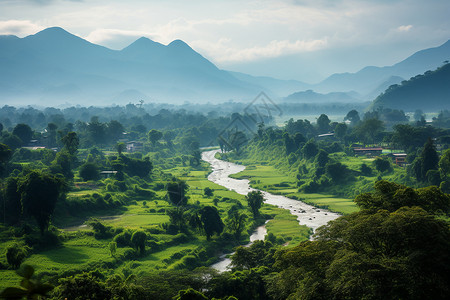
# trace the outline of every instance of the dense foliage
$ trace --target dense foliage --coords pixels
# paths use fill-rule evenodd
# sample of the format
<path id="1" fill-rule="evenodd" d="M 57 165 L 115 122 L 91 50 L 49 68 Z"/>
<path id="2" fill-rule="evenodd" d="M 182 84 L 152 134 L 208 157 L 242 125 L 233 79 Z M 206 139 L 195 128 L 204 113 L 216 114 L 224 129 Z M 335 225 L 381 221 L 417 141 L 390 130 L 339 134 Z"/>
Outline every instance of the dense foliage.
<path id="1" fill-rule="evenodd" d="M 205 114 L 179 109 L 129 104 L 125 107 L 46 109 L 4 107 L 0 109 L 0 155 L 1 199 L 0 254 L 0 272 L 8 283 L 13 282 L 15 269 L 26 286 L 3 290 L 11 298 L 46 296 L 54 299 L 344 299 L 444 299 L 449 293 L 449 249 L 450 163 L 448 112 L 443 111 L 426 127 L 421 111 L 411 123 L 403 111 L 384 108 L 361 115 L 350 107 L 343 122 L 332 122 L 326 114 L 320 113 L 316 122 L 289 119 L 282 128 L 275 126 L 271 117 L 261 119 L 258 115 L 214 113 Z M 264 203 L 263 192 L 255 190 L 243 196 L 213 184 L 206 179 L 210 169 L 201 159 L 201 146 L 217 145 L 230 152 L 221 154 L 222 158 L 245 163 L 253 187 L 302 200 L 315 193 L 351 198 L 351 210 L 341 212 L 345 215 L 316 230 L 315 239 L 285 237 L 287 219 L 280 219 L 276 209 Z M 405 150 L 407 167 L 397 166 L 392 153 L 381 153 L 374 157 L 356 156 L 353 149 L 367 146 Z M 269 232 L 265 239 L 244 247 L 250 232 L 270 218 L 278 233 Z M 230 271 L 221 273 L 208 268 L 221 254 L 233 252 Z M 294 231 L 300 231 L 296 217 L 291 216 L 295 225 Z M 32 271 L 26 264 L 36 264 L 36 272 Z M 275 180 L 274 173 L 283 173 Z"/>

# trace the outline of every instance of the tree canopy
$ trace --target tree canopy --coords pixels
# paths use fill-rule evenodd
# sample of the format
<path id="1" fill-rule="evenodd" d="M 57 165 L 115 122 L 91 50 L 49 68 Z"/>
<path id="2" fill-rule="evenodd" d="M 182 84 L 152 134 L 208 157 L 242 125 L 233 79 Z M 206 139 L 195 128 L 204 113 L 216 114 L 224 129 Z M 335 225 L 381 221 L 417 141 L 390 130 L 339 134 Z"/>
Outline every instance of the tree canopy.
<path id="1" fill-rule="evenodd" d="M 61 197 L 63 197 L 66 190 L 64 180 L 47 173 L 33 171 L 18 180 L 18 191 L 20 192 L 21 198 L 22 210 L 24 214 L 32 216 L 36 221 L 42 234 L 47 229 L 57 201 Z"/>
<path id="2" fill-rule="evenodd" d="M 260 216 L 259 215 L 259 210 L 261 207 L 263 203 L 264 199 L 263 195 L 261 191 L 251 191 L 253 192 L 249 192 L 245 197 L 252 212 L 254 217 Z"/>

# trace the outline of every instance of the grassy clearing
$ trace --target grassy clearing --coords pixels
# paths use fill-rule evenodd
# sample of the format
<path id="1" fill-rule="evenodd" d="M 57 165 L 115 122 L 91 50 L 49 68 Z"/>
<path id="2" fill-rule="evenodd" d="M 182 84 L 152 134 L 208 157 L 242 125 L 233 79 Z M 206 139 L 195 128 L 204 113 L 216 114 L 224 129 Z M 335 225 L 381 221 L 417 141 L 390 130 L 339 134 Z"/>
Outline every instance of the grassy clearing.
<path id="1" fill-rule="evenodd" d="M 298 193 L 291 194 L 298 197 L 302 201 L 309 204 L 313 205 L 317 207 L 321 207 L 330 209 L 332 211 L 338 212 L 344 214 L 348 214 L 359 211 L 359 209 L 356 205 L 351 199 L 341 198 L 335 197 L 331 195 L 320 194 L 314 193 L 316 194 L 307 194 L 296 192 Z"/>
<path id="2" fill-rule="evenodd" d="M 205 241 L 194 240 L 193 242 L 178 245 L 165 249 L 165 250 L 150 254 L 137 260 L 136 261 L 138 265 L 133 266 L 133 271 L 138 273 L 143 272 L 148 272 L 149 269 L 159 270 L 160 269 L 170 269 L 174 268 L 176 264 L 180 259 L 176 257 L 182 257 L 201 246 Z M 121 268 L 127 268 L 126 264 Z"/>
<path id="3" fill-rule="evenodd" d="M 262 208 L 260 212 L 274 216 L 266 225 L 267 232 L 274 234 L 278 238 L 282 238 L 286 242 L 288 242 L 288 246 L 294 246 L 303 241 L 308 240 L 311 231 L 308 227 L 303 225 L 299 225 L 298 221 L 296 216 L 292 215 L 288 210 L 275 207 L 274 206 L 265 204 Z"/>
<path id="4" fill-rule="evenodd" d="M 233 155 L 226 156 L 232 160 L 248 166 L 245 170 L 231 177 L 239 179 L 249 179 L 252 187 L 264 190 L 274 194 L 280 194 L 294 199 L 298 199 L 310 204 L 344 214 L 348 214 L 360 210 L 351 199 L 362 193 L 372 191 L 375 183 L 380 177 L 385 180 L 409 184 L 411 180 L 407 175 L 405 169 L 397 166 L 393 165 L 391 171 L 381 174 L 375 170 L 372 164 L 374 158 L 349 156 L 342 152 L 333 153 L 328 156 L 333 161 L 337 161 L 347 166 L 353 175 L 346 181 L 339 184 L 332 184 L 322 188 L 323 192 L 308 194 L 298 191 L 297 180 L 298 168 L 308 171 L 300 176 L 304 184 L 313 179 L 312 175 L 316 169 L 316 164 L 314 160 L 296 160 L 293 164 L 289 164 L 284 156 L 276 154 L 281 148 L 273 145 L 271 148 L 263 151 L 259 151 L 254 147 L 249 150 L 238 158 Z M 358 175 L 363 163 L 372 168 L 372 174 L 368 176 L 364 176 Z"/>
<path id="5" fill-rule="evenodd" d="M 38 275 L 57 276 L 83 270 L 89 270 L 100 265 L 108 265 L 109 271 L 124 274 L 144 272 L 150 269 L 156 270 L 175 269 L 183 267 L 182 263 L 183 257 L 210 244 L 203 235 L 195 234 L 186 242 L 177 245 L 173 245 L 174 235 L 164 234 L 154 235 L 155 240 L 165 245 L 161 250 L 130 261 L 122 261 L 110 256 L 109 245 L 112 239 L 98 240 L 89 232 L 91 228 L 86 226 L 77 231 L 77 227 L 72 228 L 73 232 L 64 232 L 65 239 L 60 247 L 43 251 L 36 251 L 22 262 L 34 266 Z M 129 204 L 119 209 L 108 209 L 95 211 L 94 215 L 88 211 L 77 217 L 65 217 L 57 224 L 80 224 L 91 217 L 97 217 L 106 225 L 128 229 L 150 228 L 169 221 L 169 217 L 165 214 L 165 210 L 172 207 L 165 199 L 165 190 L 158 190 L 153 198 L 133 197 Z M 244 196 L 206 180 L 209 173 L 206 163 L 203 170 L 191 170 L 185 167 L 177 167 L 167 171 L 185 181 L 189 186 L 188 195 L 190 204 L 214 205 L 214 199 L 218 198 L 217 207 L 223 220 L 226 220 L 228 210 L 239 201 L 247 211 L 247 204 Z M 267 230 L 290 245 L 294 245 L 299 242 L 308 239 L 309 231 L 307 227 L 299 225 L 296 217 L 291 215 L 288 211 L 265 204 L 261 212 L 274 218 L 267 224 Z M 290 180 L 279 172 L 275 173 L 273 167 L 267 166 L 261 166 L 265 176 L 265 184 L 276 185 L 279 181 Z M 0 270 L 0 289 L 9 286 L 17 286 L 20 278 L 11 270 Z M 81 198 L 97 193 L 103 194 L 102 187 L 95 188 L 82 188 L 69 193 L 68 197 Z M 251 221 L 251 212 L 245 211 L 250 218 L 240 243 L 249 242 L 247 232 L 251 233 L 256 223 Z M 118 247 L 116 257 L 121 257 L 132 248 Z M 204 196 L 204 190 L 207 186 L 213 190 L 214 196 L 210 197 Z M 258 172 L 255 168 L 254 172 L 245 176 L 255 176 Z M 2 260 L 6 261 L 2 250 Z M 272 173 L 278 175 L 270 177 Z M 6 246 L 7 242 L 1 245 Z"/>
<path id="6" fill-rule="evenodd" d="M 250 165 L 243 171 L 233 175 L 232 177 L 238 179 L 249 179 L 252 187 L 270 192 L 270 193 L 283 195 L 290 198 L 297 199 L 318 207 L 327 208 L 333 211 L 344 214 L 348 214 L 359 210 L 355 203 L 350 199 L 335 196 L 327 194 L 308 194 L 299 192 L 294 178 L 284 174 L 274 167 L 265 165 Z M 355 161 L 353 161 L 353 167 L 355 167 Z"/>
<path id="7" fill-rule="evenodd" d="M 281 172 L 272 166 L 266 165 L 250 165 L 243 171 L 238 173 L 231 176 L 230 177 L 238 179 L 249 179 L 253 187 L 260 189 L 265 189 L 269 188 L 272 190 L 283 189 L 283 187 L 288 187 L 295 186 L 297 180 Z"/>
<path id="8" fill-rule="evenodd" d="M 268 233 L 272 233 L 277 237 L 281 238 L 293 245 L 308 239 L 310 232 L 308 227 L 299 225 L 296 217 L 290 214 L 288 210 L 278 208 L 274 206 L 265 204 L 261 210 L 261 213 L 269 215 L 273 217 L 266 226 Z M 183 177 L 191 187 L 190 192 L 191 201 L 200 200 L 202 204 L 213 205 L 212 199 L 217 196 L 224 198 L 230 198 L 239 200 L 245 208 L 247 204 L 244 196 L 228 190 L 221 186 L 207 180 L 207 174 L 210 172 L 202 171 L 194 171 L 189 173 L 189 176 Z M 261 185 L 259 188 L 264 189 L 263 186 L 266 185 L 278 184 L 281 180 L 282 182 L 287 181 L 291 184 L 295 182 L 290 178 L 284 175 L 271 166 L 256 166 L 252 167 L 248 167 L 243 171 L 237 174 L 230 176 L 237 179 L 257 177 L 260 182 L 255 184 L 255 187 Z M 210 198 L 205 198 L 200 195 L 206 186 L 214 190 L 214 197 Z M 232 203 L 222 201 L 218 203 L 218 211 L 226 211 L 231 207 Z M 248 213 L 249 217 L 252 214 Z"/>

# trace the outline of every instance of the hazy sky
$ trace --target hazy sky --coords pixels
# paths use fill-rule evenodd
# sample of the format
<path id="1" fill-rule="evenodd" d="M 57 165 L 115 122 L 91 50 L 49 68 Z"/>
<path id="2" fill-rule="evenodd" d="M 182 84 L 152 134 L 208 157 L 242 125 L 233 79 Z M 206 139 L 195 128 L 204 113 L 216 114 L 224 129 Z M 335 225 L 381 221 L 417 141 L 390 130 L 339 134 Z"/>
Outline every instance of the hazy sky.
<path id="1" fill-rule="evenodd" d="M 395 63 L 421 49 L 438 46 L 450 39 L 450 0 L 289 0 L 269 1 L 203 0 L 130 0 L 124 1 L 106 0 L 0 0 L 0 34 L 12 34 L 22 37 L 35 33 L 47 27 L 58 26 L 89 41 L 115 49 L 121 49 L 142 35 L 165 44 L 175 39 L 182 39 L 221 68 L 258 75 L 269 75 L 280 78 L 301 80 L 312 83 L 336 72 L 354 72 L 367 65 L 385 66 Z"/>

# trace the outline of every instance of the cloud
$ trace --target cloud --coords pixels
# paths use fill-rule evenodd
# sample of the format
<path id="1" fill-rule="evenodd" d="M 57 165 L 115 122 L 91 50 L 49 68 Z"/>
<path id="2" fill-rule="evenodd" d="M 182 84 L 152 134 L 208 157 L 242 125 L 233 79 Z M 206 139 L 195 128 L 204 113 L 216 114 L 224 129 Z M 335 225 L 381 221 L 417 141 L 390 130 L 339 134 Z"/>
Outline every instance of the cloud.
<path id="1" fill-rule="evenodd" d="M 116 42 L 114 41 L 118 40 L 133 38 L 137 38 L 145 36 L 146 37 L 152 38 L 151 34 L 144 31 L 123 30 L 117 29 L 96 29 L 89 34 L 86 38 L 89 41 L 96 44 L 107 44 L 111 42 Z"/>
<path id="2" fill-rule="evenodd" d="M 397 31 L 402 32 L 406 32 L 410 31 L 413 27 L 413 25 L 401 25 L 403 26 L 399 26 L 397 29 Z"/>
<path id="3" fill-rule="evenodd" d="M 33 4 L 42 5 L 46 5 L 53 4 L 59 2 L 82 2 L 85 0 L 23 0 L 23 2 L 28 2 Z"/>
<path id="4" fill-rule="evenodd" d="M 288 40 L 273 40 L 263 46 L 257 46 L 246 48 L 235 48 L 226 45 L 232 40 L 228 39 L 221 39 L 216 43 L 200 42 L 202 41 L 193 42 L 193 46 L 202 50 L 208 55 L 213 56 L 214 61 L 222 63 L 237 62 L 246 62 L 269 58 L 277 57 L 287 55 L 313 51 L 325 48 L 327 45 L 327 40 L 325 37 L 324 39 L 310 40 L 307 41 L 299 40 L 292 42 Z"/>
<path id="5" fill-rule="evenodd" d="M 7 21 L 0 21 L 0 35 L 16 35 L 20 37 L 23 37 L 28 35 L 33 34 L 46 28 L 44 27 L 36 24 L 28 20 L 9 20 Z"/>

